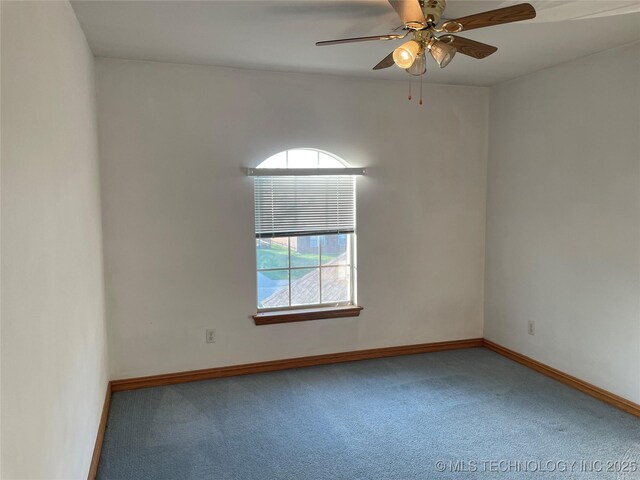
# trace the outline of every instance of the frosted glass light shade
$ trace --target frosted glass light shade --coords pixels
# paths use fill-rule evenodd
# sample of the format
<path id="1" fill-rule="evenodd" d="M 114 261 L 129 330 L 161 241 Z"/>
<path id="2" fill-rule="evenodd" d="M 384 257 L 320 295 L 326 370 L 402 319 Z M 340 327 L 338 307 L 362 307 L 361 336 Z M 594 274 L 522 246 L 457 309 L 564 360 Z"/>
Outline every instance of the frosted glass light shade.
<path id="1" fill-rule="evenodd" d="M 418 76 L 423 75 L 426 71 L 426 60 L 424 52 L 423 52 L 418 55 L 413 63 L 410 67 L 405 70 L 411 75 Z"/>
<path id="2" fill-rule="evenodd" d="M 454 47 L 453 47 L 442 41 L 437 40 L 429 45 L 429 49 L 432 56 L 437 63 L 442 68 L 446 67 L 451 61 L 455 55 L 458 50 Z"/>
<path id="3" fill-rule="evenodd" d="M 414 62 L 419 53 L 420 45 L 414 40 L 405 43 L 399 47 L 394 50 L 393 55 L 393 59 L 396 64 L 401 68 L 406 69 L 410 67 Z"/>

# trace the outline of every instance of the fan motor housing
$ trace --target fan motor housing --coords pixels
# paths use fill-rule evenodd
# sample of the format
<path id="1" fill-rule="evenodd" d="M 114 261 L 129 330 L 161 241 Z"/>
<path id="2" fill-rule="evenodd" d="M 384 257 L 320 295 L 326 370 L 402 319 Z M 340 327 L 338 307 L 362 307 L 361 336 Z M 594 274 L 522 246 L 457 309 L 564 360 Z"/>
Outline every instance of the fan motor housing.
<path id="1" fill-rule="evenodd" d="M 446 6 L 446 0 L 425 0 L 421 2 L 422 8 L 426 21 L 428 25 L 433 26 L 437 25 L 440 21 L 444 10 Z"/>

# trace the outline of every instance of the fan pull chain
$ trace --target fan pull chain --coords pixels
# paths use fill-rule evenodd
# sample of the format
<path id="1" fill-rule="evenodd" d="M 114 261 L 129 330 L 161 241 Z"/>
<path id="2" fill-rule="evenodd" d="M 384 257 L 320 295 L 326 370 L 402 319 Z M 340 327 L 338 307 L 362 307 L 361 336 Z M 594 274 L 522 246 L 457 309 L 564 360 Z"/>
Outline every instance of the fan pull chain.
<path id="1" fill-rule="evenodd" d="M 410 76 L 409 81 L 409 89 L 408 100 L 411 100 L 412 98 L 411 90 L 412 84 L 412 80 Z"/>
<path id="2" fill-rule="evenodd" d="M 421 75 L 420 78 L 420 94 L 419 105 L 423 105 L 422 91 L 423 83 L 423 76 L 425 75 Z"/>

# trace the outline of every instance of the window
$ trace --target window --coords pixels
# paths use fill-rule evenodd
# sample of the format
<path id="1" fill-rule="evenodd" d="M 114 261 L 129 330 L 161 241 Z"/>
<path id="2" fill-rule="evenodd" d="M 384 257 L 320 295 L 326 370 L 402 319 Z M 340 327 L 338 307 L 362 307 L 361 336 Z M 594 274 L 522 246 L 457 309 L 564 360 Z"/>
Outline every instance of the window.
<path id="1" fill-rule="evenodd" d="M 316 236 L 310 236 L 309 239 L 310 245 L 313 247 L 318 247 L 319 245 L 326 246 L 326 237 L 324 236 L 320 237 Z M 346 235 L 340 235 L 341 243 L 342 244 L 346 244 Z"/>
<path id="2" fill-rule="evenodd" d="M 343 161 L 328 153 L 311 149 L 292 149 L 272 156 L 250 171 L 254 178 L 257 283 L 257 307 L 259 312 L 313 308 L 349 306 L 355 304 L 355 179 L 353 170 Z"/>

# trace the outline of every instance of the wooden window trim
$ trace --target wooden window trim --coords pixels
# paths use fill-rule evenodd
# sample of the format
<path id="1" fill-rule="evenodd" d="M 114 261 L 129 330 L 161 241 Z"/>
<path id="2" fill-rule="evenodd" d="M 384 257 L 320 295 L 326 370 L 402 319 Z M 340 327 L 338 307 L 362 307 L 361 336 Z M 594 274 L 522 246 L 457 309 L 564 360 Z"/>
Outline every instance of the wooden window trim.
<path id="1" fill-rule="evenodd" d="M 252 316 L 256 325 L 266 325 L 304 321 L 324 319 L 350 317 L 357 317 L 363 309 L 361 306 L 349 305 L 348 306 L 291 310 L 283 310 L 258 313 Z"/>

